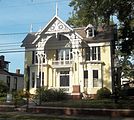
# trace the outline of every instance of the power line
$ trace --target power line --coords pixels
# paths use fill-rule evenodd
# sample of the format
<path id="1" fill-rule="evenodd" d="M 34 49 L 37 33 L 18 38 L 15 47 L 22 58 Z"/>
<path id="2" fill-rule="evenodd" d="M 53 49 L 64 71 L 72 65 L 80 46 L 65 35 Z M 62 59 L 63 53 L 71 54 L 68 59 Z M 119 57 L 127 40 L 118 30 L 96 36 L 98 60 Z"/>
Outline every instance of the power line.
<path id="1" fill-rule="evenodd" d="M 17 35 L 24 34 L 28 34 L 28 32 L 19 32 L 17 33 L 0 33 L 0 36 L 4 35 L 2 36 L 11 35 Z"/>
<path id="2" fill-rule="evenodd" d="M 31 4 L 29 3 L 30 4 L 18 5 L 13 5 L 7 6 L 3 6 L 4 8 L 7 7 L 20 7 L 33 6 L 41 5 L 53 3 L 57 2 L 60 3 L 68 1 L 69 2 L 71 0 L 52 0 L 50 1 L 51 0 L 44 2 L 32 2 Z M 1 7 L 2 7 L 2 6 L 1 5 Z"/>
<path id="3" fill-rule="evenodd" d="M 76 49 L 82 49 L 89 48 L 89 46 L 85 47 L 79 47 L 71 48 L 73 47 L 68 47 L 64 48 L 66 47 L 56 48 L 45 48 L 41 50 L 35 50 L 35 48 L 31 49 L 18 48 L 4 49 L 0 49 L 0 53 L 11 53 L 24 52 L 28 52 L 37 51 L 35 52 L 40 51 L 46 51 L 47 52 L 48 51 L 62 49 L 73 49 L 71 50 Z M 90 46 L 93 47 L 108 47 L 112 45 L 104 45 L 102 46 Z M 58 44 L 57 43 L 57 45 L 58 45 Z M 55 46 L 56 46 L 56 45 L 55 44 Z"/>
<path id="4" fill-rule="evenodd" d="M 0 43 L 0 45 L 7 45 L 18 44 L 22 42 L 8 42 L 6 43 Z"/>

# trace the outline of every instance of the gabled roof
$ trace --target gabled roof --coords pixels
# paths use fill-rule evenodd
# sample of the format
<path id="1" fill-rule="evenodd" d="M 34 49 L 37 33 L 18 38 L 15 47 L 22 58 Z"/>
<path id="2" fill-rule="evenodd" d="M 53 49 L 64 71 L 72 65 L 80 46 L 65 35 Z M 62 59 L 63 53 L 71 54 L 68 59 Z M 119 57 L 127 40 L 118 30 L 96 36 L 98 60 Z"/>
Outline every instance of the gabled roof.
<path id="1" fill-rule="evenodd" d="M 22 43 L 21 47 L 30 48 L 36 47 L 35 46 L 36 42 L 38 42 L 38 40 L 43 36 L 41 35 L 48 34 L 56 34 L 61 33 L 74 32 L 76 36 L 85 42 L 90 43 L 90 42 L 92 43 L 105 42 L 110 41 L 114 39 L 113 29 L 109 29 L 100 31 L 97 31 L 94 37 L 89 37 L 88 39 L 86 33 L 87 35 L 86 29 L 89 27 L 93 27 L 90 23 L 87 27 L 73 28 L 72 28 L 63 21 L 56 15 L 55 15 L 42 30 L 37 31 L 39 32 L 30 33 L 26 36 Z"/>
<path id="2" fill-rule="evenodd" d="M 114 39 L 114 33 L 113 29 L 109 29 L 102 31 L 96 31 L 96 33 L 95 37 L 91 37 L 87 38 L 86 35 L 87 34 L 85 30 L 87 28 L 85 27 L 82 27 L 78 28 L 74 28 L 74 32 L 75 30 L 81 37 L 82 35 L 83 41 L 84 41 L 88 43 L 93 43 L 94 41 L 94 43 L 98 42 L 96 43 L 101 42 L 105 42 L 110 41 Z"/>
<path id="3" fill-rule="evenodd" d="M 34 46 L 34 44 L 30 44 L 36 39 L 36 35 L 35 34 L 37 33 L 33 32 L 35 33 L 28 33 L 24 40 L 23 39 L 21 47 L 27 47 L 25 48 L 29 47 L 27 48 L 33 48 Z"/>
<path id="4" fill-rule="evenodd" d="M 3 75 L 9 75 L 11 74 L 7 71 L 2 69 L 0 69 L 0 74 Z"/>
<path id="5" fill-rule="evenodd" d="M 60 23 L 61 24 L 65 26 L 66 30 L 66 31 L 70 32 L 68 31 L 73 31 L 73 29 L 62 20 L 61 20 L 56 14 L 50 21 L 42 30 L 37 32 L 35 35 L 38 36 L 36 35 L 41 35 L 43 33 L 48 31 L 50 27 L 51 28 L 55 23 L 57 19 Z M 37 37 L 33 42 L 34 43 L 41 37 Z M 61 31 L 58 31 L 59 29 L 57 31 L 55 30 L 54 29 L 55 34 L 57 32 L 57 33 Z"/>
<path id="6" fill-rule="evenodd" d="M 12 73 L 2 69 L 0 69 L 0 75 L 5 75 L 15 77 L 24 77 L 24 74 L 22 74 Z"/>

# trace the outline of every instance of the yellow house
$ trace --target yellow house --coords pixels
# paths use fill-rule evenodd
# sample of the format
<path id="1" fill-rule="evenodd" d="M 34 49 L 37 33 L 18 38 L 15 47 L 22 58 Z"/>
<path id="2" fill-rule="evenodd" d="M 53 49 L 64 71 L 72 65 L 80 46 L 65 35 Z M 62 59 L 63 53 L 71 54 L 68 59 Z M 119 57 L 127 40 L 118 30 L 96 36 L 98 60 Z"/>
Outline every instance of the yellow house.
<path id="1" fill-rule="evenodd" d="M 106 87 L 112 90 L 112 48 L 111 46 L 114 39 L 113 33 L 113 29 L 110 28 L 108 29 L 100 27 L 96 30 L 96 28 L 90 24 L 85 27 L 76 28 L 72 28 L 69 26 L 56 15 L 55 15 L 45 27 L 41 30 L 35 33 L 29 33 L 25 38 L 22 43 L 22 47 L 25 47 L 25 66 L 29 66 L 29 88 L 31 93 L 34 94 L 36 89 L 42 86 L 46 86 L 49 88 L 57 88 L 63 89 L 69 94 L 73 96 L 79 96 L 81 92 L 85 91 L 89 94 L 96 94 L 97 90 L 103 87 Z"/>

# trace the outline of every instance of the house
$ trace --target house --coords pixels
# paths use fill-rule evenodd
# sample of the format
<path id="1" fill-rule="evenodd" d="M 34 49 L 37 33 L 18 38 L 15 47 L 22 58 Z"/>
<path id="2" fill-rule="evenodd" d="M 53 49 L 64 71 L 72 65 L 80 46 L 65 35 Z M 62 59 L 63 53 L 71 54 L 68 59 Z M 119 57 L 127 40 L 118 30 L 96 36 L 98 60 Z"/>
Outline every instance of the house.
<path id="1" fill-rule="evenodd" d="M 94 26 L 90 24 L 85 27 L 76 28 L 72 28 L 68 25 L 56 15 L 55 15 L 43 29 L 36 32 L 32 32 L 27 34 L 22 43 L 21 47 L 25 47 L 25 67 L 26 65 L 25 72 L 28 66 L 29 76 L 28 78 L 29 82 L 29 89 L 32 94 L 34 94 L 36 89 L 43 86 L 47 86 L 49 88 L 59 88 L 65 90 L 68 94 L 73 96 L 75 98 L 79 97 L 81 92 L 85 91 L 89 94 L 96 95 L 97 90 L 103 87 L 106 87 L 112 90 L 112 65 L 113 61 L 112 56 L 112 43 L 114 39 L 114 30 L 112 26 L 108 29 L 101 27 L 96 30 Z"/>
<path id="2" fill-rule="evenodd" d="M 18 69 L 16 69 L 16 73 L 9 72 L 9 63 L 11 62 L 5 61 L 5 58 L 2 54 L 0 57 L 0 80 L 6 83 L 9 89 L 9 93 L 10 92 L 14 90 L 23 90 L 24 88 L 24 75 L 22 74 L 20 74 L 20 70 Z"/>

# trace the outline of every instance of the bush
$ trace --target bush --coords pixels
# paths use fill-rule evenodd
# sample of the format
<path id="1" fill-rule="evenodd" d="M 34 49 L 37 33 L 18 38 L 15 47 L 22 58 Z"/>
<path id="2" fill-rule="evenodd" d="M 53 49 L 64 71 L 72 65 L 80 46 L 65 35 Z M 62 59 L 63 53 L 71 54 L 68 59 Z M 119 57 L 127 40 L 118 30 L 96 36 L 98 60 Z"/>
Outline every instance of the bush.
<path id="1" fill-rule="evenodd" d="M 99 89 L 97 92 L 97 99 L 99 99 L 110 98 L 111 94 L 111 91 L 107 88 L 106 87 Z"/>
<path id="2" fill-rule="evenodd" d="M 22 90 L 18 91 L 14 90 L 12 92 L 13 97 L 13 101 L 16 108 L 17 105 L 25 104 L 25 100 L 23 99 L 25 95 L 24 91 Z"/>
<path id="3" fill-rule="evenodd" d="M 48 89 L 44 87 L 40 88 L 39 87 L 36 91 L 36 99 L 40 99 L 42 103 L 43 102 L 47 102 L 58 101 L 65 100 L 67 97 L 67 95 L 63 90 L 59 89 Z"/>
<path id="4" fill-rule="evenodd" d="M 0 97 L 3 97 L 7 95 L 7 93 L 9 90 L 8 86 L 7 86 L 5 82 L 4 84 L 4 82 L 0 80 Z"/>

